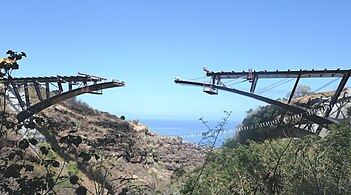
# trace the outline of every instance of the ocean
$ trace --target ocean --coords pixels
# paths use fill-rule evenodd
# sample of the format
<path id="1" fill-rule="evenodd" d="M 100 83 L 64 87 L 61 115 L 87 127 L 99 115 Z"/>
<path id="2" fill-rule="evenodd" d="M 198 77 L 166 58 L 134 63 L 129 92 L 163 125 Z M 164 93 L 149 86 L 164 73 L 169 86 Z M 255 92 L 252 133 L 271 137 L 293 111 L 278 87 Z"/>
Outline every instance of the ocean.
<path id="1" fill-rule="evenodd" d="M 208 131 L 208 129 L 205 124 L 204 124 L 199 120 L 177 120 L 155 119 L 148 119 L 146 120 L 140 120 L 140 123 L 146 125 L 150 130 L 155 132 L 161 135 L 172 136 L 177 136 L 182 137 L 183 141 L 187 141 L 202 145 L 212 145 L 213 141 L 211 142 L 204 140 L 200 134 Z M 215 146 L 220 147 L 227 138 L 231 138 L 234 136 L 234 132 L 229 130 L 233 129 L 242 122 L 236 121 L 229 121 L 227 125 L 225 125 L 223 129 L 223 133 L 220 133 L 216 142 Z M 211 129 L 215 129 L 218 124 L 218 121 L 209 121 L 206 123 Z"/>

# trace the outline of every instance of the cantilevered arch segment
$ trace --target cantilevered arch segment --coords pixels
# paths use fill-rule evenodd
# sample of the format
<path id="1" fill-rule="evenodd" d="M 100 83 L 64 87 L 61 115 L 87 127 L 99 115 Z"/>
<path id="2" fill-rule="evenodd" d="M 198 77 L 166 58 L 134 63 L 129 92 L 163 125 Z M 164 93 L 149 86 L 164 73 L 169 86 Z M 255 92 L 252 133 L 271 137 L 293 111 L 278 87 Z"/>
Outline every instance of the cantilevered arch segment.
<path id="1" fill-rule="evenodd" d="M 113 82 L 108 82 L 96 84 L 91 84 L 93 85 L 86 86 L 69 91 L 50 97 L 36 104 L 31 106 L 24 110 L 19 113 L 18 112 L 17 118 L 19 122 L 21 122 L 37 113 L 42 110 L 49 107 L 50 106 L 65 100 L 82 94 L 89 93 L 100 90 L 109 88 L 118 87 L 124 86 L 124 82 L 117 82 L 111 81 Z"/>
<path id="2" fill-rule="evenodd" d="M 255 94 L 243 91 L 236 89 L 230 88 L 223 86 L 215 85 L 211 85 L 212 88 L 230 92 L 238 94 L 258 100 L 265 102 L 269 104 L 274 105 L 288 111 L 292 113 L 297 114 L 303 113 L 307 111 L 306 109 L 294 106 L 289 104 L 285 104 L 281 102 L 268 98 Z M 304 116 L 304 118 L 310 121 L 319 125 L 324 126 L 331 124 L 336 123 L 336 121 L 323 117 L 322 117 L 315 115 L 307 115 L 309 116 Z M 209 85 L 206 83 L 188 81 L 177 79 L 176 78 L 175 83 L 182 84 L 197 86 L 204 87 L 202 86 Z"/>

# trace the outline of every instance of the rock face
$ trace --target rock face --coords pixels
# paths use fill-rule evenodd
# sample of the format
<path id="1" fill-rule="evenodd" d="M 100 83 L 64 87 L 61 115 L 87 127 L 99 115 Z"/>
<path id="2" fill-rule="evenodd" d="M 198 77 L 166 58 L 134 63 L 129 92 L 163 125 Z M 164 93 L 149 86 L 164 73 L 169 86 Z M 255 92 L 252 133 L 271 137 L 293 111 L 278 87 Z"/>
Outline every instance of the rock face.
<path id="1" fill-rule="evenodd" d="M 179 173 L 186 172 L 203 161 L 205 154 L 205 148 L 199 146 L 189 142 L 185 142 L 177 138 L 171 138 L 158 135 L 150 130 L 146 126 L 133 122 L 129 122 L 107 113 L 94 110 L 88 107 L 82 109 L 82 104 L 79 111 L 75 110 L 71 102 L 64 102 L 53 106 L 43 111 L 40 115 L 45 120 L 47 125 L 40 128 L 41 133 L 43 133 L 56 151 L 62 151 L 63 144 L 58 141 L 68 134 L 82 137 L 82 144 L 77 148 L 73 149 L 62 155 L 69 159 L 75 159 L 79 161 L 78 153 L 81 151 L 87 151 L 92 154 L 98 154 L 99 160 L 94 159 L 80 164 L 80 168 L 83 169 L 89 178 L 94 178 L 98 175 L 103 175 L 107 172 L 106 178 L 98 178 L 105 180 L 108 185 L 105 187 L 117 192 L 130 192 L 138 188 L 145 194 L 153 194 L 157 192 L 165 193 L 165 191 L 172 178 Z M 91 164 L 102 162 L 104 169 L 98 169 Z M 90 109 L 86 113 L 84 109 Z M 100 157 L 105 160 L 101 161 Z"/>

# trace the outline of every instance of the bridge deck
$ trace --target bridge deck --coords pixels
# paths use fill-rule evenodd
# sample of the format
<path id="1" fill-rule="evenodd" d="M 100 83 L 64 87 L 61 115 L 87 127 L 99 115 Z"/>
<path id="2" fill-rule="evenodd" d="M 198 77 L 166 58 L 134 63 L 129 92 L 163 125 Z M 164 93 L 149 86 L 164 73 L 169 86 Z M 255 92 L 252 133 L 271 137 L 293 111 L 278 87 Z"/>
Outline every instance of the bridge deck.
<path id="1" fill-rule="evenodd" d="M 304 78 L 313 78 L 334 77 L 343 77 L 343 75 L 347 73 L 351 73 L 351 70 L 342 70 L 338 69 L 334 70 L 329 70 L 325 69 L 323 70 L 305 70 L 289 71 L 291 70 L 283 71 L 257 71 L 259 72 L 253 71 L 249 73 L 251 74 L 252 72 L 252 77 L 263 78 L 299 78 L 297 77 Z M 245 71 L 240 72 L 230 71 L 232 72 L 227 72 L 221 71 L 223 72 L 207 72 L 206 76 L 217 77 L 217 78 L 226 79 L 236 79 L 248 76 L 249 72 Z"/>
<path id="2" fill-rule="evenodd" d="M 6 78 L 0 79 L 0 83 L 5 83 L 9 81 L 10 80 L 15 83 L 17 84 L 21 84 L 27 82 L 59 82 L 63 83 L 68 82 L 84 82 L 97 81 L 101 81 L 101 79 L 97 78 L 94 77 L 94 78 L 86 76 L 61 76 L 57 75 L 59 76 L 43 77 L 30 77 L 12 78 L 10 79 Z"/>

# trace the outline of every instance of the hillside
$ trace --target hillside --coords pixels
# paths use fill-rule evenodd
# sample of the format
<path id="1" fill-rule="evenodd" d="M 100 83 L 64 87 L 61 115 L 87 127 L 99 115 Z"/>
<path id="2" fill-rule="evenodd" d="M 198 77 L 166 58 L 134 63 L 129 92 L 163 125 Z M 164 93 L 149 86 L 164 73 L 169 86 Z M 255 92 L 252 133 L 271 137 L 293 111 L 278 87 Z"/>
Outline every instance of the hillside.
<path id="1" fill-rule="evenodd" d="M 227 141 L 205 164 L 204 169 L 195 169 L 181 178 L 183 182 L 180 192 L 184 194 L 306 194 L 351 194 L 350 180 L 351 166 L 351 137 L 350 112 L 351 104 L 349 100 L 349 90 L 344 90 L 341 96 L 331 112 L 329 117 L 339 120 L 338 124 L 330 125 L 326 134 L 322 136 L 315 134 L 302 134 L 303 129 L 297 130 L 300 125 L 307 121 L 299 119 L 285 123 L 274 123 L 240 131 L 233 139 Z M 289 115 L 284 110 L 268 105 L 247 112 L 247 116 L 243 121 L 242 125 L 263 124 Z M 315 108 L 328 103 L 335 91 L 330 91 L 294 99 L 294 104 L 302 104 L 308 108 Z"/>
<path id="2" fill-rule="evenodd" d="M 74 99 L 57 104 L 41 112 L 36 119 L 36 129 L 43 135 L 49 144 L 48 148 L 52 148 L 55 158 L 61 165 L 66 163 L 63 175 L 77 175 L 80 179 L 81 183 L 92 192 L 96 192 L 96 187 L 100 187 L 111 194 L 119 193 L 130 194 L 159 194 L 171 193 L 173 189 L 170 188 L 171 179 L 175 181 L 180 176 L 187 172 L 203 160 L 205 149 L 194 144 L 177 139 L 158 135 L 145 126 L 134 121 L 126 121 L 108 113 L 92 109 L 86 104 Z M 31 158 L 40 160 L 35 153 L 26 148 L 26 151 Z M 62 190 L 56 189 L 59 194 L 67 193 L 70 189 Z M 12 138 L 12 140 L 18 140 L 22 138 L 17 135 Z M 77 171 L 68 171 L 72 168 Z M 2 151 L 7 150 L 3 146 Z"/>
<path id="3" fill-rule="evenodd" d="M 178 139 L 158 135 L 137 121 L 127 121 L 111 114 L 93 109 L 85 103 L 73 98 L 50 107 L 39 113 L 34 119 L 34 123 L 28 123 L 9 134 L 3 130 L 14 128 L 16 122 L 14 113 L 2 119 L 0 157 L 0 187 L 11 194 L 33 194 L 36 189 L 40 189 L 43 193 L 50 191 L 60 194 L 83 194 L 87 191 L 93 194 L 172 194 L 193 191 L 189 187 L 205 158 L 206 148 Z M 274 153 L 291 144 L 286 137 L 295 137 L 295 124 L 292 123 L 242 131 L 232 140 L 227 141 L 224 148 L 216 150 L 215 155 L 209 157 L 210 169 L 205 172 L 208 186 L 213 175 L 220 180 L 228 176 L 226 172 L 222 173 L 225 168 L 217 171 L 217 166 L 239 164 L 245 164 L 248 158 L 253 158 L 245 151 L 258 152 L 256 158 L 262 158 L 260 163 L 266 164 L 270 161 L 275 161 L 263 150 L 270 144 Z M 252 110 L 251 109 L 241 125 L 252 125 L 276 119 L 287 113 L 270 105 Z M 300 98 L 295 98 L 292 102 L 312 108 L 328 102 L 333 92 L 320 93 Z M 347 119 L 348 115 L 349 101 L 340 101 L 331 114 L 333 118 Z M 292 144 L 301 144 L 307 140 L 311 142 L 309 138 L 296 139 Z M 265 189 L 272 189 L 270 185 L 262 183 L 258 185 L 265 185 Z M 349 90 L 345 90 L 342 97 L 348 97 Z M 36 144 L 35 141 L 42 139 L 47 141 Z M 233 161 L 225 156 L 240 158 Z M 285 138 L 281 140 L 269 141 L 273 138 Z M 259 141 L 257 143 L 247 142 L 247 140 Z M 245 166 L 235 167 L 241 171 Z M 293 153 L 294 149 L 289 147 L 289 152 Z M 275 169 L 269 165 L 265 169 Z M 234 192 L 238 188 L 234 187 L 230 191 Z M 303 165 L 306 159 L 300 159 Z M 247 146 L 241 146 L 241 144 L 246 142 Z M 252 174 L 243 171 L 242 174 Z M 216 187 L 213 192 L 219 192 Z M 243 156 L 236 156 L 243 152 Z M 288 156 L 286 161 L 292 160 Z M 10 105 L 6 110 L 10 111 Z M 324 144 L 323 140 L 318 144 Z M 258 162 L 258 159 L 250 159 Z M 223 174 L 218 176 L 216 172 Z"/>

